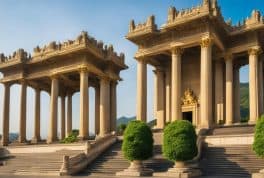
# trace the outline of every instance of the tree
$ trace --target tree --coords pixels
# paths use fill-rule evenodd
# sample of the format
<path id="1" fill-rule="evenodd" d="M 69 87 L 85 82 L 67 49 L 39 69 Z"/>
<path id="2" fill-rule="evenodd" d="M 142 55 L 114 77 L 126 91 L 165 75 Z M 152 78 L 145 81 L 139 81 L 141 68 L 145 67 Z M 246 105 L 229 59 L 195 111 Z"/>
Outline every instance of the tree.
<path id="1" fill-rule="evenodd" d="M 263 114 L 259 120 L 258 120 L 256 125 L 255 128 L 254 141 L 253 145 L 253 149 L 258 156 L 262 158 L 264 158 L 264 116 Z"/>

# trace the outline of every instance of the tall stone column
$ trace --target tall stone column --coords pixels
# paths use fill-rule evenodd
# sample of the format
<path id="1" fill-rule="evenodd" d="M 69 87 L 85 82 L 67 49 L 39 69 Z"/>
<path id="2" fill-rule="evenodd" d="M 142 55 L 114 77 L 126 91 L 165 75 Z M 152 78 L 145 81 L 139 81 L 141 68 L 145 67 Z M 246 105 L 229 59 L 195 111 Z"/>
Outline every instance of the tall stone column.
<path id="1" fill-rule="evenodd" d="M 171 73 L 171 120 L 174 121 L 178 119 L 182 119 L 181 100 L 181 81 L 182 83 L 181 76 L 181 58 L 183 51 L 181 48 L 174 48 L 172 51 Z"/>
<path id="2" fill-rule="evenodd" d="M 137 120 L 140 120 L 146 122 L 147 120 L 147 66 L 146 62 L 142 59 L 139 59 L 137 65 Z"/>
<path id="3" fill-rule="evenodd" d="M 111 131 L 116 131 L 116 127 L 117 113 L 117 108 L 116 104 L 117 106 L 116 99 L 116 91 L 117 83 L 116 81 L 112 81 L 111 83 L 111 87 L 110 92 L 111 90 L 110 97 L 111 97 L 110 100 L 111 101 L 110 105 L 111 109 L 111 118 L 110 116 L 111 124 L 110 131 L 113 132 Z"/>
<path id="4" fill-rule="evenodd" d="M 157 90 L 158 86 L 157 75 L 156 70 L 153 70 L 154 78 L 154 94 L 153 101 L 153 105 L 154 119 L 157 119 L 157 104 L 158 92 L 158 88 Z"/>
<path id="5" fill-rule="evenodd" d="M 67 138 L 71 133 L 72 131 L 72 94 L 73 93 L 69 92 L 67 94 L 67 127 L 66 134 Z"/>
<path id="6" fill-rule="evenodd" d="M 100 129 L 100 87 L 96 87 L 95 90 L 95 134 L 98 135 L 99 135 Z"/>
<path id="7" fill-rule="evenodd" d="M 20 119 L 19 136 L 19 142 L 22 143 L 26 142 L 26 107 L 27 101 L 26 103 L 27 97 L 27 88 L 26 81 L 24 80 L 21 81 L 21 85 L 20 102 Z"/>
<path id="8" fill-rule="evenodd" d="M 239 68 L 241 67 L 236 67 L 234 70 L 234 113 L 235 111 L 234 116 L 234 122 L 236 123 L 240 123 L 241 118 L 240 117 L 240 83 Z"/>
<path id="9" fill-rule="evenodd" d="M 226 125 L 229 125 L 233 123 L 233 90 L 233 56 L 231 55 L 227 55 L 226 58 L 226 91 Z"/>
<path id="10" fill-rule="evenodd" d="M 166 98 L 165 96 L 166 100 L 166 123 L 170 122 L 171 120 L 171 69 L 167 69 L 165 75 L 166 85 L 165 83 L 166 87 L 165 91 L 166 93 Z"/>
<path id="11" fill-rule="evenodd" d="M 261 52 L 261 48 L 258 46 L 252 48 L 248 50 L 249 56 L 249 105 L 250 109 L 249 120 L 250 123 L 254 123 L 256 122 L 258 117 L 259 117 L 259 96 L 258 89 L 259 91 L 258 84 L 258 57 Z"/>
<path id="12" fill-rule="evenodd" d="M 32 143 L 36 143 L 40 141 L 41 140 L 40 135 L 40 90 L 41 89 L 37 88 L 35 90 L 35 107 L 34 120 L 35 118 L 34 127 L 34 135 L 32 139 Z"/>
<path id="13" fill-rule="evenodd" d="M 224 95 L 223 97 L 224 93 L 224 66 L 222 62 L 218 61 L 216 61 L 215 66 L 215 118 L 217 124 L 218 124 L 224 120 Z"/>
<path id="14" fill-rule="evenodd" d="M 164 128 L 165 124 L 165 93 L 164 88 L 165 90 L 165 84 L 164 86 L 165 81 L 163 80 L 165 80 L 164 75 L 165 77 L 164 71 L 161 71 L 163 70 L 157 68 L 156 70 L 157 82 L 157 123 L 156 127 L 161 129 Z"/>
<path id="15" fill-rule="evenodd" d="M 3 126 L 2 124 L 3 129 L 1 130 L 3 130 L 2 141 L 2 146 L 7 146 L 9 142 L 9 120 L 10 98 L 10 84 L 6 83 L 4 83 L 4 93 L 3 110 Z"/>
<path id="16" fill-rule="evenodd" d="M 47 141 L 47 143 L 51 143 L 57 140 L 57 125 L 58 105 L 58 98 L 59 84 L 58 75 L 57 77 L 56 75 L 51 77 L 51 89 L 50 106 L 50 120 L 49 131 Z"/>
<path id="17" fill-rule="evenodd" d="M 258 69 L 258 74 L 259 80 L 258 78 L 259 84 L 259 115 L 261 116 L 263 113 L 264 108 L 263 101 L 263 96 L 264 98 L 263 93 L 263 59 L 264 57 L 263 54 L 259 60 Z"/>
<path id="18" fill-rule="evenodd" d="M 200 127 L 204 128 L 208 128 L 211 126 L 212 122 L 212 42 L 211 38 L 207 37 L 202 39 L 201 46 L 201 69 L 200 94 L 200 107 L 201 125 Z"/>
<path id="19" fill-rule="evenodd" d="M 79 138 L 82 139 L 87 139 L 89 136 L 89 98 L 88 80 L 88 72 L 86 68 L 84 68 L 80 70 L 80 123 Z"/>
<path id="20" fill-rule="evenodd" d="M 102 78 L 101 77 L 100 84 L 100 131 L 99 135 L 102 137 L 109 133 L 110 129 L 110 83 L 108 79 Z"/>
<path id="21" fill-rule="evenodd" d="M 61 139 L 64 139 L 65 137 L 65 96 L 63 96 L 65 95 L 61 96 Z"/>

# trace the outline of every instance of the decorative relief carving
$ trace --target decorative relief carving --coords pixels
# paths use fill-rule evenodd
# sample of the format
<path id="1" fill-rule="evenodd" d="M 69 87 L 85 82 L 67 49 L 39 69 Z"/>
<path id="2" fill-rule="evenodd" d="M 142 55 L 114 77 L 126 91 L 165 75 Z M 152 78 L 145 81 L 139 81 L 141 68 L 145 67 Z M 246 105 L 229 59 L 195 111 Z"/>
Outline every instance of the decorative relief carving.
<path id="1" fill-rule="evenodd" d="M 181 100 L 182 100 L 182 105 L 189 105 L 198 104 L 198 100 L 193 91 L 189 88 L 184 92 L 184 95 Z"/>
<path id="2" fill-rule="evenodd" d="M 208 37 L 204 37 L 206 38 L 202 38 L 201 44 L 200 44 L 202 48 L 205 48 L 210 46 L 210 44 L 211 46 L 213 41 L 212 38 Z"/>
<path id="3" fill-rule="evenodd" d="M 178 47 L 174 47 L 172 50 L 172 54 L 175 55 L 182 55 L 184 50 L 182 48 Z"/>

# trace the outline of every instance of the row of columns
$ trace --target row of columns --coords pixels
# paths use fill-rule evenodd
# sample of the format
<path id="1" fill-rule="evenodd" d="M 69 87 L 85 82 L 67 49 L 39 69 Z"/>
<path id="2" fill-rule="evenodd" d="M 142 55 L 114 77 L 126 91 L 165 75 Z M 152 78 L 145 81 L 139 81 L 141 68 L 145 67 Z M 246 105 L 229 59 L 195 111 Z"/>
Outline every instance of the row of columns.
<path id="1" fill-rule="evenodd" d="M 157 68 L 154 72 L 155 76 L 154 83 L 155 87 L 154 110 L 154 114 L 157 119 L 157 128 L 163 128 L 166 122 L 174 121 L 182 118 L 181 99 L 181 63 L 183 51 L 181 48 L 177 47 L 172 49 L 171 54 L 171 69 L 166 71 L 166 72 L 161 69 Z M 212 43 L 210 38 L 207 37 L 202 39 L 201 48 L 201 100 L 200 98 L 201 106 L 201 118 L 203 118 L 201 122 L 201 126 L 207 128 L 211 125 L 212 111 Z M 137 72 L 137 120 L 146 121 L 147 109 L 146 111 L 147 99 L 147 95 L 146 90 L 147 86 L 146 77 L 147 73 L 146 66 L 146 62 L 142 59 L 138 59 Z"/>
<path id="2" fill-rule="evenodd" d="M 95 134 L 102 137 L 111 132 L 116 130 L 116 91 L 117 81 L 111 81 L 106 78 L 100 78 L 100 87 L 95 87 Z M 82 68 L 80 71 L 80 118 L 79 139 L 89 139 L 89 89 L 88 91 L 89 83 L 89 74 L 86 68 Z M 49 130 L 48 132 L 47 143 L 51 143 L 58 140 L 57 134 L 58 118 L 58 108 L 59 86 L 59 75 L 51 76 L 50 110 Z M 71 133 L 72 129 L 72 93 L 67 93 L 67 127 L 65 130 L 65 95 L 61 97 L 61 139 L 65 138 L 65 134 L 67 136 Z M 21 84 L 20 109 L 20 114 L 19 141 L 21 143 L 26 142 L 26 108 L 27 88 L 26 81 L 22 79 Z M 3 128 L 2 145 L 8 145 L 9 139 L 9 118 L 10 96 L 10 84 L 5 82 L 4 87 L 3 120 Z M 34 116 L 35 120 L 34 127 L 34 135 L 32 139 L 33 144 L 40 141 L 40 89 L 35 89 L 35 101 Z"/>
<path id="3" fill-rule="evenodd" d="M 156 128 L 163 128 L 166 122 L 177 120 L 182 118 L 181 99 L 181 61 L 183 50 L 180 48 L 173 48 L 171 52 L 171 66 L 170 70 L 165 71 L 161 68 L 157 66 L 154 72 L 154 115 L 157 120 Z M 218 105 L 217 100 L 223 101 L 224 96 L 215 91 L 216 100 L 215 117 L 227 120 L 225 124 L 229 125 L 240 121 L 240 92 L 239 67 L 234 67 L 232 54 L 225 55 L 225 71 L 223 71 L 223 66 L 216 64 L 216 82 L 215 84 L 216 90 L 224 87 L 223 83 L 220 81 L 224 81 L 223 74 L 225 72 L 225 114 L 221 114 L 224 110 L 223 105 Z M 199 127 L 204 128 L 209 128 L 213 125 L 212 80 L 212 39 L 207 37 L 202 39 L 201 45 L 200 94 L 200 120 Z M 263 112 L 263 63 L 258 57 L 261 51 L 259 47 L 253 47 L 248 51 L 249 57 L 249 100 L 250 110 L 249 123 L 255 123 L 257 119 Z M 139 120 L 146 121 L 147 109 L 146 111 L 147 101 L 147 95 L 146 90 L 147 86 L 146 77 L 147 73 L 146 66 L 146 62 L 142 59 L 138 59 L 137 78 L 137 119 Z"/>

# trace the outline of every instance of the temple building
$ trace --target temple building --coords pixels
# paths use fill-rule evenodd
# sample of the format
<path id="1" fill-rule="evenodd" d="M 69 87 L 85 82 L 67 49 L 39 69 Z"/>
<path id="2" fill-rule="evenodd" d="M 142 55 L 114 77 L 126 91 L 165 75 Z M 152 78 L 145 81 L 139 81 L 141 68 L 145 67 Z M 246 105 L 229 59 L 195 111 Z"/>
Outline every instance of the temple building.
<path id="1" fill-rule="evenodd" d="M 40 107 L 41 103 L 40 98 L 40 92 L 45 91 L 49 93 L 50 97 L 49 129 L 48 134 L 47 143 L 51 143 L 58 140 L 58 98 L 61 97 L 61 116 L 60 120 L 61 124 L 61 139 L 70 134 L 72 130 L 72 95 L 76 92 L 80 92 L 80 118 L 79 139 L 89 139 L 89 87 L 95 88 L 95 134 L 103 137 L 111 132 L 116 130 L 116 88 L 118 83 L 121 79 L 119 75 L 120 71 L 127 68 L 124 60 L 125 56 L 122 52 L 119 56 L 115 51 L 112 45 L 104 45 L 102 41 L 98 41 L 83 31 L 75 40 L 70 40 L 60 43 L 52 42 L 41 48 L 38 46 L 35 48 L 32 56 L 21 48 L 8 57 L 0 53 L 0 71 L 3 75 L 0 82 L 4 85 L 3 118 L 3 127 L 2 144 L 7 145 L 9 141 L 9 124 L 10 102 L 10 87 L 14 84 L 21 84 L 19 127 L 19 143 L 27 142 L 26 137 L 26 113 L 27 87 L 32 87 L 35 91 L 35 106 L 32 110 L 34 113 L 34 136 L 31 141 L 35 143 L 41 141 L 40 128 Z M 67 108 L 65 108 L 65 99 L 67 99 Z"/>
<path id="2" fill-rule="evenodd" d="M 250 16 L 240 22 L 236 26 L 232 24 L 231 20 L 225 21 L 216 0 L 203 0 L 202 4 L 192 8 L 178 11 L 175 7 L 170 7 L 168 11 L 167 21 L 159 29 L 155 23 L 155 17 L 151 16 L 143 23 L 135 24 L 134 20 L 130 21 L 129 30 L 126 38 L 138 46 L 138 50 L 135 55 L 137 62 L 137 119 L 146 121 L 147 117 L 147 64 L 151 65 L 155 68 L 154 73 L 154 114 L 157 120 L 156 128 L 163 128 L 166 123 L 179 119 L 186 119 L 190 121 L 198 128 L 211 128 L 216 126 L 221 123 L 228 125 L 240 122 L 240 88 L 239 71 L 242 66 L 249 65 L 249 123 L 255 123 L 257 119 L 263 112 L 263 59 L 262 50 L 264 43 L 264 20 L 259 11 L 254 10 Z"/>

